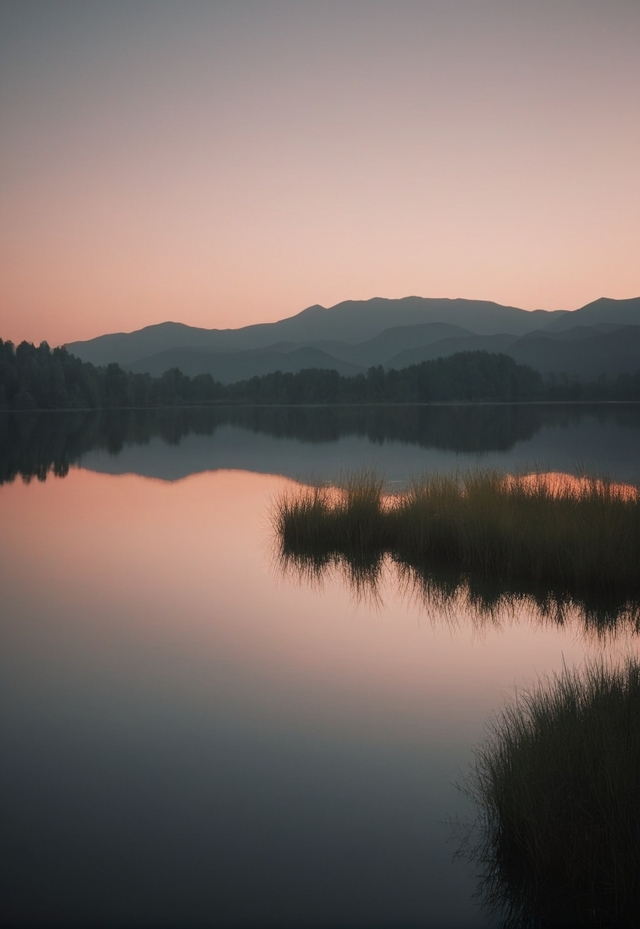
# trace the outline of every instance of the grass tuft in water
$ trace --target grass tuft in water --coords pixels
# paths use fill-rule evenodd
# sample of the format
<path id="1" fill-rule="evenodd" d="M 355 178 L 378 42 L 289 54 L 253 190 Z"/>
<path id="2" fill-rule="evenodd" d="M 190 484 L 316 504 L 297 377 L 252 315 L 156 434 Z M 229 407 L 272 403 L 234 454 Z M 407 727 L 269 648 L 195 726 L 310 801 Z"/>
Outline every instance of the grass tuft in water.
<path id="1" fill-rule="evenodd" d="M 372 471 L 349 476 L 339 487 L 311 487 L 281 498 L 275 505 L 274 524 L 283 562 L 320 571 L 329 564 L 342 563 L 358 576 L 369 571 L 373 578 L 387 554 L 427 594 L 442 585 L 441 596 L 467 586 L 471 599 L 489 606 L 507 595 L 533 597 L 543 610 L 561 617 L 566 604 L 577 603 L 605 624 L 618 614 L 636 614 L 640 583 L 640 496 L 634 487 L 621 488 L 605 479 L 587 477 L 567 482 L 550 481 L 545 474 L 510 476 L 494 471 L 476 471 L 452 475 L 427 475 L 415 481 L 405 493 L 385 497 L 383 481 Z"/>
<path id="2" fill-rule="evenodd" d="M 635 926 L 640 924 L 640 664 L 634 659 L 618 670 L 601 663 L 589 665 L 582 673 L 567 671 L 519 697 L 495 720 L 486 743 L 479 749 L 465 790 L 480 808 L 480 842 L 466 851 L 482 867 L 481 895 L 488 910 L 504 915 L 507 926 Z"/>
<path id="3" fill-rule="evenodd" d="M 517 578 L 552 584 L 572 591 L 622 588 L 637 591 L 640 578 L 640 506 L 637 496 L 625 498 L 608 482 L 597 479 L 586 479 L 577 487 L 555 488 L 541 476 L 533 481 L 523 476 L 509 478 L 497 472 L 477 471 L 460 476 L 424 478 L 399 499 L 394 515 L 397 521 L 395 550 L 403 561 L 415 564 L 440 562 L 495 579 L 508 581 Z"/>
<path id="4" fill-rule="evenodd" d="M 350 576 L 359 585 L 371 584 L 377 578 L 385 552 L 393 542 L 388 521 L 385 517 L 383 501 L 383 480 L 373 472 L 361 471 L 347 476 L 339 486 L 316 486 L 303 488 L 293 494 L 286 494 L 277 501 L 273 516 L 274 529 L 279 540 L 283 559 L 304 573 L 319 574 L 328 565 L 342 559 L 348 564 Z"/>

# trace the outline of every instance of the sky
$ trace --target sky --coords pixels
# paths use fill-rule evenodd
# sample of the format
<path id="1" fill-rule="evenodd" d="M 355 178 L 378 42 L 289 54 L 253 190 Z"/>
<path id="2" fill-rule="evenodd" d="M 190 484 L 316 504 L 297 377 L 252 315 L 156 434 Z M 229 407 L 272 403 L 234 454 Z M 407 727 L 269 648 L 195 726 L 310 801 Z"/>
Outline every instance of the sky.
<path id="1" fill-rule="evenodd" d="M 627 298 L 640 293 L 640 2 L 543 2 L 312 0 L 308 2 L 216 2 L 0 0 L 0 338 L 57 344 L 171 320 L 209 328 L 234 327 L 287 317 L 312 304 L 332 305 L 343 300 L 412 295 L 488 299 L 529 309 L 574 309 L 601 296 Z"/>

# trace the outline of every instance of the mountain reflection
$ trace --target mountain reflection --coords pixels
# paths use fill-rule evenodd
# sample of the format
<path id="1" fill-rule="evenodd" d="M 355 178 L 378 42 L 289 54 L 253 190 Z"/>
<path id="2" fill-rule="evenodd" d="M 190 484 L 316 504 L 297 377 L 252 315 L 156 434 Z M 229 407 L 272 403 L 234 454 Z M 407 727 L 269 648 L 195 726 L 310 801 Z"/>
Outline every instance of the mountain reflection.
<path id="1" fill-rule="evenodd" d="M 144 445 L 157 438 L 171 446 L 176 446 L 189 435 L 212 436 L 222 427 L 231 427 L 276 439 L 287 439 L 309 444 L 334 443 L 351 435 L 378 446 L 395 443 L 462 454 L 505 452 L 535 436 L 544 426 L 565 429 L 589 421 L 605 422 L 640 432 L 640 408 L 633 405 L 606 406 L 538 405 L 488 405 L 314 407 L 249 407 L 107 411 L 96 412 L 0 414 L 0 484 L 17 478 L 44 480 L 49 472 L 61 477 L 88 452 L 98 449 L 116 457 L 126 447 Z"/>

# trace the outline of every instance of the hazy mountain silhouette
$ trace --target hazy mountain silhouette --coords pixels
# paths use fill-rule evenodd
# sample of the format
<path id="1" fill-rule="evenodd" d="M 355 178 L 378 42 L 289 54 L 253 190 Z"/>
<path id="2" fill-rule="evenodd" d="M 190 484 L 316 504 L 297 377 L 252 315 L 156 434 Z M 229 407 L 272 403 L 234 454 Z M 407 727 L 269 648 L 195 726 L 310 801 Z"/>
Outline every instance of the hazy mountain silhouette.
<path id="1" fill-rule="evenodd" d="M 563 373 L 583 379 L 592 379 L 601 375 L 616 376 L 623 373 L 635 373 L 640 367 L 640 326 L 627 326 L 611 323 L 604 323 L 591 326 L 584 325 L 558 331 L 537 330 L 519 338 L 504 334 L 489 336 L 466 336 L 445 339 L 401 351 L 386 362 L 385 367 L 398 369 L 439 357 L 447 357 L 461 351 L 474 351 L 503 352 L 521 364 L 526 364 L 544 374 Z"/>
<path id="2" fill-rule="evenodd" d="M 428 344 L 421 344 L 405 349 L 389 359 L 385 367 L 398 369 L 440 357 L 447 357 L 461 351 L 480 351 L 509 353 L 508 348 L 517 339 L 512 335 L 505 334 L 487 335 L 469 334 L 444 339 Z"/>
<path id="3" fill-rule="evenodd" d="M 640 323 L 640 298 L 621 300 L 602 298 L 574 311 L 529 311 L 485 301 L 434 299 L 410 297 L 399 300 L 346 301 L 328 309 L 317 305 L 277 322 L 226 330 L 204 329 L 168 322 L 129 333 L 117 333 L 67 345 L 71 352 L 98 365 L 114 361 L 131 370 L 158 375 L 175 366 L 187 374 L 210 373 L 215 379 L 228 383 L 277 370 L 294 372 L 311 367 L 334 369 L 345 375 L 358 373 L 375 364 L 398 368 L 464 351 L 502 352 L 544 373 L 554 372 L 589 378 L 602 374 L 634 373 L 640 366 L 638 339 Z"/>
<path id="4" fill-rule="evenodd" d="M 292 342 L 279 342 L 266 349 L 252 349 L 235 352 L 209 352 L 190 349 L 173 349 L 144 358 L 125 366 L 135 372 L 147 372 L 156 376 L 175 366 L 190 376 L 201 373 L 209 373 L 216 379 L 226 383 L 278 370 L 294 372 L 311 367 L 335 369 L 341 374 L 350 375 L 365 371 L 371 366 L 384 363 L 405 345 L 430 344 L 449 334 L 473 335 L 460 327 L 447 324 L 431 323 L 417 326 L 397 327 L 387 330 L 369 341 L 354 345 L 344 342 L 322 340 L 308 345 Z"/>
<path id="5" fill-rule="evenodd" d="M 602 324 L 612 324 L 640 326 L 640 297 L 618 300 L 607 298 L 600 298 L 568 314 L 555 314 L 543 328 L 552 331 L 558 331 L 577 327 L 582 325 L 591 326 Z"/>
<path id="6" fill-rule="evenodd" d="M 356 344 L 327 340 L 316 341 L 312 344 L 335 357 L 367 368 L 373 365 L 383 364 L 401 350 L 414 345 L 427 345 L 448 337 L 472 335 L 470 331 L 459 326 L 447 323 L 427 323 L 411 326 L 399 326 L 387 329 L 372 339 Z"/>
<path id="7" fill-rule="evenodd" d="M 477 334 L 492 334 L 502 332 L 520 335 L 548 324 L 563 311 L 549 312 L 538 310 L 531 312 L 486 301 L 437 299 L 409 297 L 397 300 L 377 298 L 365 301 L 346 301 L 330 308 L 313 306 L 292 317 L 275 322 L 224 330 L 196 328 L 169 322 L 128 333 L 109 334 L 86 341 L 69 343 L 66 348 L 84 360 L 98 365 L 114 361 L 126 365 L 169 349 L 184 348 L 213 351 L 233 351 L 268 347 L 280 342 L 289 341 L 301 344 L 323 340 L 331 340 L 355 344 L 370 340 L 391 328 L 438 323 L 458 326 Z"/>
<path id="8" fill-rule="evenodd" d="M 288 351 L 267 349 L 249 350 L 238 352 L 206 352 L 189 349 L 168 350 L 129 365 L 129 369 L 135 372 L 146 372 L 158 377 L 171 368 L 179 368 L 182 373 L 191 376 L 208 372 L 214 379 L 223 383 L 230 383 L 269 373 L 276 370 L 295 373 L 306 368 L 334 369 L 346 377 L 365 372 L 366 368 L 342 360 L 314 347 L 302 347 Z"/>
<path id="9" fill-rule="evenodd" d="M 504 351 L 519 363 L 529 365 L 542 373 L 564 373 L 586 379 L 590 379 L 603 375 L 616 376 L 623 373 L 633 373 L 640 368 L 640 325 L 621 327 L 609 332 L 604 332 L 595 326 L 590 335 L 584 331 L 588 326 L 553 334 L 532 334 L 515 342 Z"/>

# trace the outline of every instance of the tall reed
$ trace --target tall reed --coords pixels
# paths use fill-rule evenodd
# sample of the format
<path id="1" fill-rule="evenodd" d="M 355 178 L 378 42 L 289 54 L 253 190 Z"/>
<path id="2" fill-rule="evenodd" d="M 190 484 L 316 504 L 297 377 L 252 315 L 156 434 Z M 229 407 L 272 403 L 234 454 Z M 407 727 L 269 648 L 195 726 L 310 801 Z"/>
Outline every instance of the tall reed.
<path id="1" fill-rule="evenodd" d="M 585 477 L 579 481 L 551 482 L 544 474 L 511 476 L 495 471 L 471 471 L 457 475 L 425 475 L 397 496 L 385 496 L 383 481 L 371 471 L 351 475 L 336 487 L 309 487 L 279 499 L 274 509 L 274 526 L 284 562 L 318 570 L 339 562 L 358 574 L 375 580 L 384 556 L 389 556 L 424 594 L 438 585 L 453 592 L 465 584 L 479 600 L 498 600 L 508 591 L 514 596 L 533 596 L 540 605 L 576 603 L 602 617 L 628 612 L 637 614 L 640 595 L 640 495 L 634 487 L 622 488 L 604 479 Z"/>
<path id="2" fill-rule="evenodd" d="M 539 475 L 533 480 L 528 476 L 509 476 L 493 471 L 475 471 L 453 476 L 427 476 L 414 483 L 409 492 L 399 497 L 394 513 L 396 525 L 394 551 L 401 560 L 412 564 L 443 563 L 508 583 L 516 578 L 550 584 L 571 592 L 602 590 L 640 591 L 640 500 L 637 494 L 619 492 L 612 483 L 602 479 L 586 478 L 578 485 L 555 486 Z"/>
<path id="3" fill-rule="evenodd" d="M 634 659 L 618 670 L 601 663 L 591 664 L 581 673 L 565 670 L 560 676 L 541 682 L 534 690 L 520 695 L 493 723 L 486 743 L 478 749 L 466 790 L 480 810 L 480 838 L 467 851 L 481 866 L 481 894 L 488 910 L 502 913 L 508 926 L 636 926 L 640 924 L 640 664 Z"/>
<path id="4" fill-rule="evenodd" d="M 367 577 L 377 576 L 383 554 L 394 543 L 384 509 L 383 480 L 372 471 L 363 470 L 346 476 L 338 486 L 321 485 L 302 488 L 292 494 L 288 492 L 277 501 L 272 515 L 275 532 L 280 544 L 282 558 L 290 565 L 294 565 L 304 573 L 317 574 L 329 564 L 343 558 L 349 566 L 351 577 L 359 583 L 365 583 Z"/>

